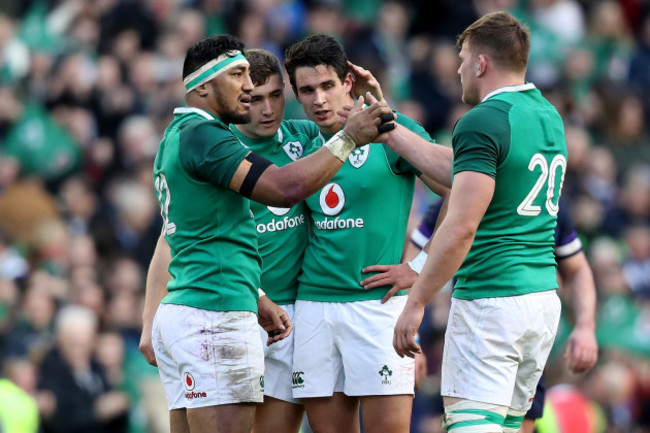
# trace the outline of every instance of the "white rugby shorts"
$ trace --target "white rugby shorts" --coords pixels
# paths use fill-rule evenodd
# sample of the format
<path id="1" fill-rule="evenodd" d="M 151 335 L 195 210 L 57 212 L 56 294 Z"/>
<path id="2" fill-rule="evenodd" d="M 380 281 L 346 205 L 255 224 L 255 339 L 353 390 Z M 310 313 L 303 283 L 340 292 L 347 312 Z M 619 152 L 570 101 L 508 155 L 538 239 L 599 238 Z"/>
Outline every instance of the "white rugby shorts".
<path id="1" fill-rule="evenodd" d="M 453 298 L 446 331 L 442 365 L 441 395 L 506 406 L 518 411 L 527 411 L 532 403 L 536 388 L 555 339 L 560 316 L 561 304 L 555 290 L 517 296 L 468 300 Z"/>
<path id="2" fill-rule="evenodd" d="M 341 303 L 331 302 L 296 301 L 295 320 L 293 395 L 297 398 L 322 397 L 331 396 L 335 392 L 342 392 L 349 396 L 390 395 L 414 394 L 414 360 L 408 357 L 400 358 L 392 347 L 394 326 L 406 302 L 406 296 L 396 296 L 383 305 L 380 300 L 373 300 Z"/>
<path id="3" fill-rule="evenodd" d="M 191 408 L 249 402 L 263 402 L 264 355 L 259 336 L 259 328 L 256 313 L 241 311 L 219 312 L 172 304 L 161 304 L 154 318 L 152 340 L 161 379 L 168 403 L 168 409 Z"/>
<path id="4" fill-rule="evenodd" d="M 299 405 L 300 401 L 294 398 L 292 394 L 292 378 L 293 368 L 294 332 L 284 339 L 267 346 L 268 334 L 263 328 L 259 327 L 261 340 L 264 348 L 264 361 L 265 365 L 264 382 L 264 395 Z M 279 306 L 287 312 L 293 324 L 295 304 L 288 304 Z"/>

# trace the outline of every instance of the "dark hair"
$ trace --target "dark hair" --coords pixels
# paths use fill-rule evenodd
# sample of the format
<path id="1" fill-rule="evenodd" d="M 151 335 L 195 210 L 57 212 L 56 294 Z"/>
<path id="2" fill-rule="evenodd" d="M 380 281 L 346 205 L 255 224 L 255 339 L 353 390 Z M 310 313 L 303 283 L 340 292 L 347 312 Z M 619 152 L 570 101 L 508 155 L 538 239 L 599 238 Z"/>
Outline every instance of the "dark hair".
<path id="1" fill-rule="evenodd" d="M 283 80 L 282 69 L 279 61 L 275 55 L 268 51 L 261 49 L 251 49 L 246 50 L 245 54 L 250 64 L 250 76 L 254 86 L 260 86 L 267 83 L 271 76 L 277 74 L 282 82 Z"/>
<path id="2" fill-rule="evenodd" d="M 229 51 L 234 50 L 243 52 L 245 47 L 243 43 L 236 37 L 229 35 L 218 35 L 201 40 L 189 48 L 186 54 L 183 66 L 183 79 L 210 61 Z"/>
<path id="3" fill-rule="evenodd" d="M 349 71 L 347 57 L 340 43 L 335 39 L 328 35 L 321 34 L 311 36 L 290 46 L 285 53 L 285 67 L 288 73 L 291 84 L 295 91 L 296 86 L 295 79 L 295 72 L 298 67 L 315 67 L 320 65 L 324 65 L 333 69 L 341 81 L 344 81 Z"/>
<path id="4" fill-rule="evenodd" d="M 457 46 L 460 50 L 464 42 L 469 40 L 471 44 L 471 50 L 475 53 L 479 54 L 483 52 L 489 55 L 499 67 L 515 71 L 526 71 L 530 49 L 530 31 L 528 27 L 520 23 L 517 19 L 507 12 L 500 11 L 487 14 L 480 18 L 464 30 L 457 40 Z"/>

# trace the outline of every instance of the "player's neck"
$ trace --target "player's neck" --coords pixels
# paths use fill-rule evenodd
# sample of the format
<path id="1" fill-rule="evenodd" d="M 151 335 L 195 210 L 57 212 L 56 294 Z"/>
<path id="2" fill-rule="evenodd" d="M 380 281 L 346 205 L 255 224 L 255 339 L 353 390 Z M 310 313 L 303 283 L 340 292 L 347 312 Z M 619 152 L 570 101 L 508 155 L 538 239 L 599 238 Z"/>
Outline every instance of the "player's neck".
<path id="1" fill-rule="evenodd" d="M 209 113 L 220 120 L 221 120 L 220 116 L 219 116 L 217 111 L 207 103 L 206 98 L 202 98 L 192 93 L 185 98 L 186 106 L 188 107 L 192 107 L 200 109 Z"/>
<path id="2" fill-rule="evenodd" d="M 488 95 L 496 90 L 506 87 L 522 85 L 526 83 L 525 78 L 525 74 L 510 72 L 495 71 L 490 75 L 485 77 L 482 83 L 480 94 L 480 99 L 483 100 Z"/>

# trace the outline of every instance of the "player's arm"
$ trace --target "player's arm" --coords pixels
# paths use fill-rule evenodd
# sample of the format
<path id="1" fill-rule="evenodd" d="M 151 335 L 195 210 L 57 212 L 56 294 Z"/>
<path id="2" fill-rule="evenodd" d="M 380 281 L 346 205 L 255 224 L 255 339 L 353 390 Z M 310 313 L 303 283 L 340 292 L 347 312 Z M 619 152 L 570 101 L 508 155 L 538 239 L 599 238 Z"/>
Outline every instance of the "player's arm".
<path id="1" fill-rule="evenodd" d="M 152 344 L 152 327 L 155 314 L 161 301 L 167 293 L 167 284 L 171 277 L 168 270 L 171 259 L 170 248 L 162 233 L 159 238 L 148 270 L 146 279 L 144 307 L 142 317 L 143 326 L 139 345 L 139 349 L 149 364 L 157 366 Z"/>
<path id="2" fill-rule="evenodd" d="M 382 114 L 393 114 L 386 103 L 375 103 L 363 110 L 363 97 L 357 101 L 343 130 L 334 135 L 322 148 L 310 155 L 282 167 L 275 166 L 263 158 L 252 153 L 240 164 L 230 182 L 230 189 L 261 203 L 276 206 L 289 207 L 311 195 L 326 184 L 340 168 L 355 147 L 366 144 L 374 140 L 378 134 L 378 127 L 384 122 L 378 117 Z"/>
<path id="3" fill-rule="evenodd" d="M 408 262 L 395 265 L 374 265 L 368 266 L 362 269 L 362 273 L 378 272 L 376 274 L 364 279 L 359 284 L 367 290 L 391 284 L 391 288 L 382 299 L 382 303 L 386 302 L 400 290 L 408 289 L 412 287 L 421 271 L 427 258 L 432 238 L 429 238 L 419 253 Z M 448 199 L 445 198 L 438 212 L 436 212 L 435 225 L 432 229 L 432 233 L 436 231 L 446 214 L 447 210 Z"/>
<path id="4" fill-rule="evenodd" d="M 394 130 L 386 134 L 382 134 L 378 139 L 386 144 L 408 161 L 426 176 L 439 184 L 451 189 L 451 178 L 453 151 L 451 148 L 430 142 L 426 140 L 407 128 L 398 124 Z"/>
<path id="5" fill-rule="evenodd" d="M 393 345 L 398 355 L 412 357 L 421 350 L 414 338 L 421 322 L 425 306 L 453 276 L 457 272 L 470 249 L 480 222 L 488 207 L 494 193 L 495 183 L 494 179 L 486 174 L 470 171 L 463 171 L 455 174 L 454 185 L 450 194 L 447 214 L 432 239 L 428 257 L 424 265 L 422 272 L 411 289 L 406 305 L 395 326 Z"/>
<path id="6" fill-rule="evenodd" d="M 406 127 L 396 123 L 394 129 L 387 133 L 383 133 L 374 139 L 375 142 L 381 142 L 385 143 L 425 175 L 436 182 L 448 188 L 451 188 L 453 150 L 448 147 L 433 143 L 420 136 Z M 351 106 L 345 106 L 337 112 L 345 120 L 350 114 Z M 370 94 L 367 94 L 367 100 L 371 103 L 376 103 L 377 99 Z"/>
<path id="7" fill-rule="evenodd" d="M 598 349 L 595 332 L 596 291 L 592 272 L 584 253 L 580 251 L 572 256 L 558 260 L 558 271 L 563 283 L 571 292 L 571 303 L 575 318 L 575 325 L 568 341 L 566 353 L 569 369 L 575 373 L 587 371 L 595 365 L 598 357 Z"/>

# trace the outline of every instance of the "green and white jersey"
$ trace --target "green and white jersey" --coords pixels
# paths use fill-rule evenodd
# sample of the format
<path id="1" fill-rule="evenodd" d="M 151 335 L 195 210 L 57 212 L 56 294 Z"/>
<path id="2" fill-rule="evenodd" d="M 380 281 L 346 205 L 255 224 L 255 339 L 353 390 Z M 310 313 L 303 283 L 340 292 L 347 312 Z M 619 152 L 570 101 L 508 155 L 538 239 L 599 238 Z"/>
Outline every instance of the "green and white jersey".
<path id="1" fill-rule="evenodd" d="M 221 121 L 212 114 L 194 107 L 174 109 L 174 118 L 164 134 L 154 165 L 154 184 L 163 219 L 165 237 L 171 249 L 172 260 L 169 266 L 171 278 L 168 284 L 169 293 L 162 302 L 218 311 L 257 311 L 257 304 L 261 262 L 257 248 L 257 237 L 248 199 L 228 189 L 233 174 L 249 152 Z"/>
<path id="2" fill-rule="evenodd" d="M 567 154 L 562 120 L 555 109 L 531 83 L 499 89 L 488 96 L 459 120 L 453 132 L 453 147 L 454 151 L 453 172 L 471 171 L 484 173 L 495 179 L 494 196 L 478 228 L 474 242 L 456 277 L 457 281 L 453 297 L 465 299 L 512 296 L 535 292 L 557 289 L 556 268 L 553 237 L 561 188 L 566 170 Z"/>
<path id="3" fill-rule="evenodd" d="M 279 305 L 295 303 L 298 285 L 297 281 L 309 235 L 309 225 L 305 204 L 301 202 L 290 208 L 278 208 L 251 201 L 251 208 L 255 221 L 262 264 L 261 287 L 269 298 Z M 309 142 L 320 134 L 316 123 L 303 120 L 284 120 L 275 136 L 263 139 L 254 139 L 244 136 L 233 124 L 230 128 L 242 143 L 256 153 L 265 157 L 278 166 L 283 166 L 300 158 Z"/>
<path id="4" fill-rule="evenodd" d="M 413 197 L 415 178 L 419 173 L 413 166 L 384 144 L 372 143 L 355 149 L 329 184 L 306 200 L 312 219 L 312 235 L 303 260 L 302 274 L 299 278 L 298 300 L 330 302 L 348 302 L 377 299 L 381 299 L 391 286 L 385 286 L 365 291 L 359 281 L 373 274 L 362 274 L 361 270 L 367 266 L 377 264 L 387 265 L 400 263 L 408 219 Z M 420 125 L 403 115 L 399 115 L 397 121 L 426 139 L 432 140 Z M 323 140 L 315 139 L 307 152 L 312 153 L 323 145 Z M 402 290 L 398 295 L 406 294 Z"/>

